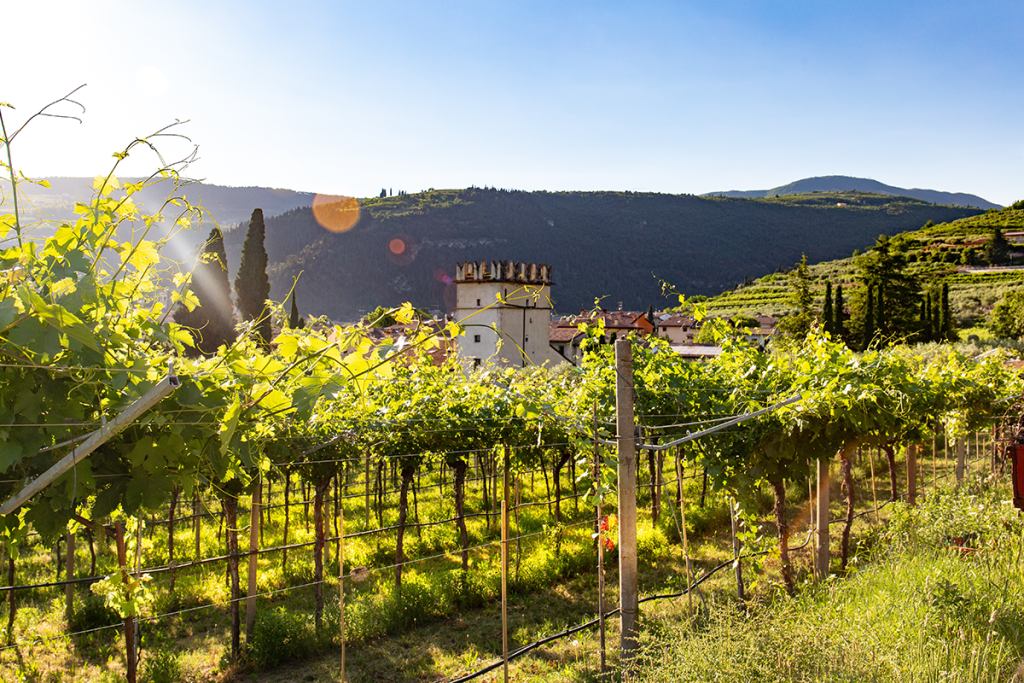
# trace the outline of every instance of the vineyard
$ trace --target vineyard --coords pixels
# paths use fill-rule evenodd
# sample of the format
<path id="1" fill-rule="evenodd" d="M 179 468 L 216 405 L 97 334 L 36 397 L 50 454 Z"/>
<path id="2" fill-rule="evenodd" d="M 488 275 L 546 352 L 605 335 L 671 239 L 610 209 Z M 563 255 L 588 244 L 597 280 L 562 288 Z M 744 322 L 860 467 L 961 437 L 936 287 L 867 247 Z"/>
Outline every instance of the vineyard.
<path id="1" fill-rule="evenodd" d="M 581 367 L 464 369 L 455 359 L 436 367 L 428 353 L 471 321 L 452 322 L 441 334 L 426 329 L 407 344 L 370 342 L 366 329 L 314 322 L 303 329 L 284 329 L 266 349 L 247 326 L 234 344 L 207 358 L 187 358 L 191 337 L 169 318 L 173 305 L 194 306 L 189 273 L 167 272 L 161 241 L 148 238 L 156 222 L 131 200 L 144 184 L 166 182 L 170 194 L 161 212 L 183 230 L 203 216 L 186 198 L 187 186 L 173 163 L 139 184 L 119 183 L 113 171 L 96 179 L 94 200 L 44 240 L 35 240 L 16 210 L 0 217 L 0 501 L 0 536 L 6 557 L 1 664 L 5 679 L 40 679 L 64 670 L 87 679 L 182 679 L 182 650 L 215 654 L 186 673 L 194 679 L 321 654 L 345 651 L 460 612 L 538 593 L 558 581 L 597 575 L 592 620 L 544 637 L 600 632 L 601 669 L 626 666 L 636 638 L 641 599 L 693 596 L 691 587 L 712 575 L 688 548 L 699 522 L 731 525 L 732 557 L 768 573 L 765 582 L 793 594 L 806 572 L 790 554 L 814 541 L 814 575 L 821 580 L 848 567 L 854 520 L 904 494 L 912 504 L 920 486 L 939 477 L 938 443 L 942 443 L 942 472 L 962 479 L 971 453 L 976 466 L 995 467 L 998 435 L 991 431 L 1020 393 L 1019 379 L 996 354 L 971 359 L 946 346 L 885 349 L 858 354 L 819 334 L 766 354 L 737 340 L 711 363 L 687 363 L 656 338 L 601 344 L 602 329 L 590 329 Z M 456 669 L 418 674 L 466 681 L 544 644 L 530 629 L 508 631 L 508 618 L 496 625 L 487 646 Z M 639 585 L 661 560 L 679 569 L 658 585 Z M 166 130 L 118 152 L 118 160 L 156 144 Z M 830 493 L 841 482 L 848 501 L 835 520 Z M 616 568 L 620 587 L 604 586 L 602 567 Z M 725 519 L 709 520 L 705 499 L 726 510 Z M 408 305 L 392 312 L 402 322 L 414 320 Z M 621 618 L 620 643 L 604 637 Z M 30 181 L 11 173 L 10 192 Z"/>

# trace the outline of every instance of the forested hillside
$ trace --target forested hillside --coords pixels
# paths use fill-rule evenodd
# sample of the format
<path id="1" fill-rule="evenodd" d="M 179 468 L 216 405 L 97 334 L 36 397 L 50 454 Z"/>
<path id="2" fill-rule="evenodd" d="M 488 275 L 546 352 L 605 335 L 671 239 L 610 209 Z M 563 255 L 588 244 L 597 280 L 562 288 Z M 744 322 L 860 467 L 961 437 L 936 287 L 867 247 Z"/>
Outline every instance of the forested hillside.
<path id="1" fill-rule="evenodd" d="M 456 262 L 477 259 L 510 259 L 552 264 L 555 282 L 552 292 L 557 313 L 569 314 L 593 306 L 595 298 L 604 297 L 603 307 L 647 308 L 672 302 L 662 297 L 661 279 L 688 294 L 716 294 L 746 280 L 793 264 L 805 252 L 811 262 L 838 258 L 870 245 L 880 233 L 894 234 L 920 227 L 928 221 L 940 223 L 980 213 L 977 209 L 936 205 L 915 199 L 859 193 L 822 193 L 763 199 L 718 198 L 624 192 L 526 192 L 471 188 L 363 200 L 359 222 L 346 233 L 331 233 L 318 225 L 310 209 L 297 209 L 267 221 L 266 245 L 271 265 L 272 298 L 283 299 L 299 275 L 298 296 L 303 313 L 350 320 L 373 307 L 410 301 L 417 307 L 450 311 L 455 287 L 450 283 Z M 236 268 L 245 230 L 226 231 L 229 266 Z"/>

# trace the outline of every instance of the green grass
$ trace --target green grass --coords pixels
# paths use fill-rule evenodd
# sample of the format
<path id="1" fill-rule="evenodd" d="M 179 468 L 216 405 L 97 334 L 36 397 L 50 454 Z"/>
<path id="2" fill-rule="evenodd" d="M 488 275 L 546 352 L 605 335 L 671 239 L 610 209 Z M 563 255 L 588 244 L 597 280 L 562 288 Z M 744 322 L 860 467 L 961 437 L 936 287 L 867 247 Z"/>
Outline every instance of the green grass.
<path id="1" fill-rule="evenodd" d="M 849 578 L 805 585 L 794 599 L 775 593 L 769 599 L 756 601 L 743 610 L 731 600 L 713 600 L 697 619 L 689 620 L 678 605 L 662 605 L 649 612 L 639 681 L 1006 681 L 1016 671 L 1024 651 L 1024 600 L 1018 588 L 1024 578 L 1022 526 L 1018 512 L 1008 505 L 1007 492 L 977 478 L 959 490 L 948 486 L 927 496 L 916 509 L 897 503 L 885 529 L 868 537 L 862 564 Z M 950 546 L 967 533 L 976 548 L 963 551 Z"/>
<path id="2" fill-rule="evenodd" d="M 278 552 L 259 559 L 258 591 L 281 591 L 257 601 L 257 627 L 248 657 L 235 667 L 229 661 L 229 612 L 221 603 L 230 597 L 223 563 L 179 570 L 173 591 L 169 574 L 156 574 L 148 585 L 154 598 L 144 612 L 146 616 L 184 609 L 203 608 L 143 623 L 143 671 L 149 680 L 338 680 L 340 660 L 337 582 L 330 578 L 325 585 L 326 609 L 320 634 L 313 627 L 312 548 L 290 551 L 287 570 Z M 395 592 L 393 568 L 374 572 L 366 583 L 346 582 L 347 671 L 349 681 L 427 681 L 475 670 L 500 656 L 498 547 L 492 543 L 498 525 L 470 519 L 470 545 L 489 544 L 471 552 L 470 572 L 462 573 L 457 553 L 406 565 L 402 593 Z M 511 548 L 510 591 L 510 633 L 512 648 L 593 618 L 597 612 L 596 561 L 589 529 L 593 507 L 563 502 L 567 528 L 557 531 L 544 505 L 524 508 L 512 528 L 530 536 Z M 0 680 L 51 681 L 60 672 L 72 672 L 76 681 L 114 680 L 123 670 L 123 639 L 115 629 L 75 639 L 23 645 L 0 654 Z M 651 523 L 646 468 L 640 468 L 639 566 L 642 596 L 678 591 L 685 583 L 685 564 L 674 517 L 678 512 L 674 494 L 666 489 L 660 521 Z M 706 571 L 730 558 L 726 498 L 712 490 L 701 507 L 701 478 L 686 479 L 687 524 L 695 573 Z M 514 663 L 513 671 L 522 678 L 557 681 L 594 681 L 597 668 L 596 632 L 589 630 L 541 648 Z M 38 589 L 20 595 L 15 637 L 21 641 L 64 634 L 63 589 Z M 454 524 L 406 532 L 408 559 L 424 559 L 458 547 Z M 377 568 L 393 564 L 394 537 L 388 534 L 378 541 L 371 536 L 346 542 L 346 570 L 359 565 Z M 17 582 L 54 581 L 54 552 L 38 546 L 19 560 Z M 761 601 L 779 590 L 778 563 L 769 555 L 763 563 L 745 565 L 747 585 Z M 418 499 L 421 519 L 445 519 L 451 515 L 449 498 L 438 499 L 436 473 L 424 473 Z M 119 621 L 85 590 L 79 590 L 75 625 L 85 628 Z M 807 482 L 793 482 L 788 490 L 794 538 L 804 539 L 807 528 Z M 722 572 L 703 585 L 697 604 L 730 603 L 736 594 L 731 573 Z M 166 527 L 152 526 L 143 534 L 143 567 L 166 563 Z M 201 557 L 224 553 L 217 519 L 206 519 L 201 527 Z M 862 456 L 854 469 L 859 483 L 858 512 L 872 507 L 869 460 Z M 362 496 L 345 500 L 346 530 L 350 533 L 365 526 Z M 175 536 L 178 562 L 192 560 L 194 539 L 191 525 L 182 524 Z M 764 495 L 756 511 L 765 547 L 772 546 L 771 497 Z M 311 541 L 301 503 L 292 508 L 290 542 Z M 276 509 L 264 530 L 264 548 L 283 542 L 283 511 Z M 546 484 L 540 474 L 523 477 L 524 501 L 546 499 Z M 940 440 L 938 461 L 921 456 L 922 481 L 949 471 Z M 98 573 L 115 571 L 113 545 L 97 539 Z M 616 555 L 606 558 L 607 604 L 617 606 Z M 874 458 L 878 499 L 887 499 L 888 483 L 884 459 Z M 793 554 L 800 578 L 810 575 L 810 553 L 806 549 Z M 468 514 L 482 510 L 479 481 L 467 495 Z M 87 574 L 89 557 L 87 544 L 78 542 L 78 575 Z M 831 514 L 839 518 L 844 506 L 835 478 Z M 670 608 L 654 601 L 642 609 L 647 620 Z M 866 538 L 872 519 L 866 515 L 858 520 L 854 532 Z M 324 575 L 337 576 L 336 551 L 332 548 Z M 610 620 L 609 652 L 614 661 L 616 619 Z M 394 523 L 396 511 L 385 510 L 384 524 Z M 244 594 L 248 574 L 243 561 L 240 574 Z M 281 484 L 274 484 L 274 503 L 281 502 Z M 245 528 L 249 515 L 242 510 L 238 521 Z M 6 607 L 0 604 L 0 624 L 6 623 Z M 666 477 L 671 480 L 672 462 L 666 464 Z M 606 511 L 614 511 L 614 500 L 607 500 Z M 292 501 L 301 501 L 302 495 L 294 489 Z M 832 528 L 836 548 L 840 528 Z M 562 490 L 572 491 L 567 475 Z M 348 493 L 361 493 L 361 483 Z"/>

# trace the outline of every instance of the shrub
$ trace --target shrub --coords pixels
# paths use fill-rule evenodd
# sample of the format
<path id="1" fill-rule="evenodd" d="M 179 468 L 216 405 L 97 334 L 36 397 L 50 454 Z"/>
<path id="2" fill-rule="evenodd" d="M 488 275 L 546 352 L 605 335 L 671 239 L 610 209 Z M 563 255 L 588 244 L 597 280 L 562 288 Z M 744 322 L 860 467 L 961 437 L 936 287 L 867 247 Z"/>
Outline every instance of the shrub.
<path id="1" fill-rule="evenodd" d="M 140 678 L 143 683 L 176 683 L 181 679 L 182 669 L 178 655 L 169 650 L 164 649 L 151 651 L 144 655 L 142 662 L 142 674 Z"/>
<path id="2" fill-rule="evenodd" d="M 121 624 L 122 620 L 118 613 L 107 605 L 103 597 L 90 593 L 76 596 L 74 608 L 69 628 L 72 633 L 91 630 L 107 626 L 116 626 Z M 116 637 L 118 633 L 117 629 L 108 628 L 79 636 L 76 641 L 82 645 L 93 642 L 98 639 L 107 639 Z"/>
<path id="3" fill-rule="evenodd" d="M 268 669 L 287 661 L 309 657 L 316 653 L 318 644 L 311 615 L 295 612 L 288 612 L 283 606 L 257 614 L 252 637 L 249 641 L 247 654 L 254 667 L 258 670 Z"/>

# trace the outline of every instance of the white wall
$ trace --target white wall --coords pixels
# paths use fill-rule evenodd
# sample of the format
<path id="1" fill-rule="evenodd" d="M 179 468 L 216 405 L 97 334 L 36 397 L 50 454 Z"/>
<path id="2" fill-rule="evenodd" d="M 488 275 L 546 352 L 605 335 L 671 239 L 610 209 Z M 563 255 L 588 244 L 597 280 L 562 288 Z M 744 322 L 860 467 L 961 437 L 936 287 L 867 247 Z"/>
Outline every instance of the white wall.
<path id="1" fill-rule="evenodd" d="M 550 287 L 546 285 L 525 285 L 520 283 L 484 281 L 480 282 L 457 282 L 457 318 L 466 328 L 466 333 L 456 341 L 457 352 L 467 366 L 474 364 L 474 358 L 484 362 L 490 360 L 516 366 L 531 365 L 556 364 L 562 360 L 548 344 L 550 324 Z M 489 328 L 496 325 L 501 335 Z"/>

